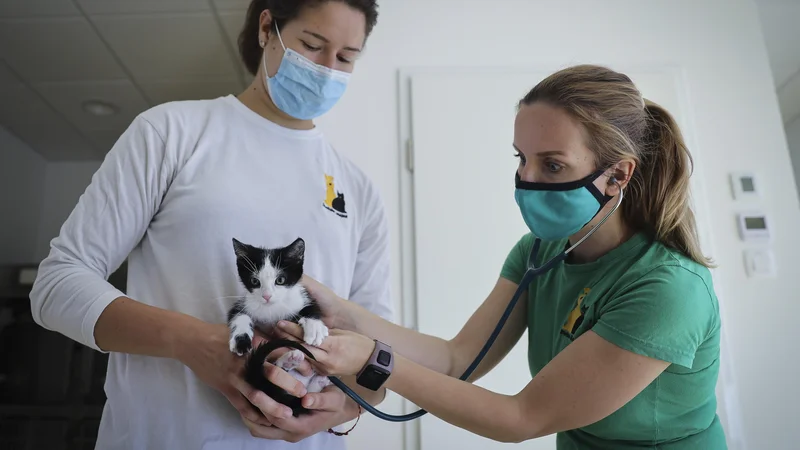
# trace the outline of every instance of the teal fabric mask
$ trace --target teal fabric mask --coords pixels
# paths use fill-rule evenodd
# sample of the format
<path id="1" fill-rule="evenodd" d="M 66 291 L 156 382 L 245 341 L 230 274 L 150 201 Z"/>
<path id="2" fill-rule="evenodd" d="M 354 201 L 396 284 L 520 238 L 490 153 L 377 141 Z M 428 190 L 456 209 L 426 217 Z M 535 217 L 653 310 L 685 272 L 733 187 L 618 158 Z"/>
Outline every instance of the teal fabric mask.
<path id="1" fill-rule="evenodd" d="M 521 181 L 518 173 L 516 177 L 515 199 L 520 209 L 524 221 L 535 237 L 545 241 L 552 241 L 564 239 L 575 234 L 593 219 L 607 202 L 612 198 L 600 192 L 593 183 L 604 171 L 600 170 L 581 180 L 565 183 L 538 183 Z"/>

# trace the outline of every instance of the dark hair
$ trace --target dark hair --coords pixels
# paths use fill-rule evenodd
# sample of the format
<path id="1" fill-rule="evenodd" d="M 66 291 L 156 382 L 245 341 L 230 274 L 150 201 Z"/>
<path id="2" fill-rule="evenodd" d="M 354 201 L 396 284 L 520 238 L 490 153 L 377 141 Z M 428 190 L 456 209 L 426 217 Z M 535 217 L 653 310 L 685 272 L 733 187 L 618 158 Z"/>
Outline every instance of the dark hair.
<path id="1" fill-rule="evenodd" d="M 580 65 L 559 71 L 543 80 L 520 101 L 520 105 L 542 102 L 566 111 L 584 127 L 588 147 L 594 152 L 598 168 L 607 168 L 626 158 L 635 160 L 636 167 L 627 187 L 621 211 L 626 223 L 636 229 L 649 232 L 662 243 L 683 253 L 699 264 L 712 267 L 711 261 L 702 254 L 698 241 L 695 218 L 690 206 L 689 180 L 692 170 L 692 159 L 676 121 L 664 108 L 644 98 L 628 76 L 603 67 L 591 65 Z"/>
<path id="2" fill-rule="evenodd" d="M 369 36 L 377 22 L 378 14 L 377 0 L 252 0 L 247 12 L 244 26 L 238 38 L 238 43 L 240 56 L 245 66 L 252 75 L 256 74 L 263 54 L 263 50 L 258 41 L 260 15 L 265 10 L 269 10 L 278 29 L 281 30 L 285 24 L 298 17 L 304 9 L 317 6 L 332 1 L 338 1 L 365 14 L 365 36 Z"/>

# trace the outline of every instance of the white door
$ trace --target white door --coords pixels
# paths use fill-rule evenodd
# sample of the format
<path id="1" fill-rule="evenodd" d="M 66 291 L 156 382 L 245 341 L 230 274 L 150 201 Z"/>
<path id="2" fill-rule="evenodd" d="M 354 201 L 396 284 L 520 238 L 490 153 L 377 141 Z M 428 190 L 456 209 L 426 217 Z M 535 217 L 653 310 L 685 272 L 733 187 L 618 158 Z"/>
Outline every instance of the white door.
<path id="1" fill-rule="evenodd" d="M 410 139 L 408 166 L 403 168 L 403 278 L 406 326 L 415 326 L 422 332 L 446 338 L 454 336 L 491 290 L 510 249 L 527 230 L 513 198 L 514 174 L 517 164 L 512 147 L 514 118 L 518 101 L 550 71 L 514 70 L 417 70 L 401 74 L 401 139 Z M 435 450 L 451 448 L 483 450 L 500 449 L 508 446 L 468 433 L 429 414 L 408 427 L 407 450 Z M 531 379 L 527 362 L 527 338 L 526 334 L 500 365 L 476 384 L 498 393 L 511 394 L 519 392 Z M 663 105 L 685 126 L 681 105 L 686 102 L 677 89 L 680 79 L 668 71 L 641 71 L 629 74 L 648 98 Z M 535 450 L 555 449 L 555 438 L 551 436 L 521 444 L 515 448 Z"/>

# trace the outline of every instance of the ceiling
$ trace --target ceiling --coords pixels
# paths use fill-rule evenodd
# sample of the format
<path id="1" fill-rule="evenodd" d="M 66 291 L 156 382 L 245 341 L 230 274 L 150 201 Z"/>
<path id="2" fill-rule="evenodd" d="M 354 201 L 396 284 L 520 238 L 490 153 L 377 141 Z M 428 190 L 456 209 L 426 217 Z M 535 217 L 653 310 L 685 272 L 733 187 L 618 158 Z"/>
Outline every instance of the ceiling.
<path id="1" fill-rule="evenodd" d="M 242 91 L 252 79 L 239 61 L 236 40 L 250 0 L 0 0 L 0 124 L 50 161 L 101 159 L 137 114 L 155 105 L 172 100 L 211 98 Z M 800 0 L 757 0 L 784 120 L 788 122 L 800 116 Z M 100 116 L 90 114 L 84 108 L 85 101 L 99 100 L 116 106 L 116 114 Z"/>
<path id="2" fill-rule="evenodd" d="M 251 78 L 239 61 L 236 41 L 250 0 L 0 0 L 0 124 L 50 161 L 101 159 L 137 114 L 155 105 L 172 100 L 209 98 L 240 92 L 250 83 Z M 83 102 L 98 100 L 115 105 L 117 114 L 96 116 L 84 111 Z"/>

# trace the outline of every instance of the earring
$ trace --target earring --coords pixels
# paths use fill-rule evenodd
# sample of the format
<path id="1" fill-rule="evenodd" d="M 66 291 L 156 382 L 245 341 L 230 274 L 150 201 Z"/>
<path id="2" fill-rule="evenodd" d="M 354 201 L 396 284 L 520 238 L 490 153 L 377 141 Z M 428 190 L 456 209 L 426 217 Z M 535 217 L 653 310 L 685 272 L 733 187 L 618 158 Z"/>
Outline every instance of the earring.
<path id="1" fill-rule="evenodd" d="M 261 41 L 260 39 L 259 44 L 262 48 L 265 46 L 265 42 L 262 40 Z"/>

